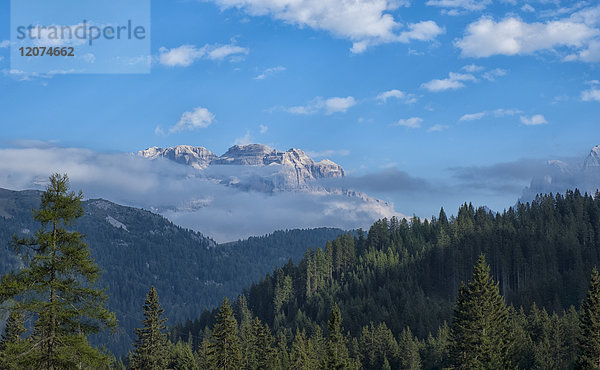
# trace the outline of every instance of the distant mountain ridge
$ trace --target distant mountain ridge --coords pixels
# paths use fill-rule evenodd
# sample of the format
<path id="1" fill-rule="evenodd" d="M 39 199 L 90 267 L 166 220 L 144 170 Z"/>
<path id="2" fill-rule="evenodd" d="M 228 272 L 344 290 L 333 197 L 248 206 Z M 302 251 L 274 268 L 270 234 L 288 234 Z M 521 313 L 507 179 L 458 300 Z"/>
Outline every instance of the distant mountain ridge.
<path id="1" fill-rule="evenodd" d="M 180 145 L 168 148 L 153 147 L 139 151 L 138 155 L 149 159 L 166 158 L 181 164 L 185 164 L 202 171 L 217 166 L 243 166 L 268 167 L 272 187 L 266 186 L 267 189 L 276 190 L 300 190 L 310 188 L 310 183 L 316 179 L 341 178 L 345 176 L 345 172 L 341 166 L 327 159 L 316 162 L 299 149 L 293 148 L 284 152 L 274 149 L 262 144 L 233 145 L 227 152 L 220 156 L 203 147 Z"/>
<path id="2" fill-rule="evenodd" d="M 567 163 L 564 161 L 555 159 L 547 161 L 545 170 L 543 174 L 534 177 L 531 181 L 530 186 L 524 189 L 522 194 L 521 201 L 530 201 L 538 194 L 559 193 L 563 193 L 568 189 L 577 189 L 582 193 L 586 192 L 593 195 L 600 189 L 600 144 L 594 147 L 583 161 L 578 163 Z"/>

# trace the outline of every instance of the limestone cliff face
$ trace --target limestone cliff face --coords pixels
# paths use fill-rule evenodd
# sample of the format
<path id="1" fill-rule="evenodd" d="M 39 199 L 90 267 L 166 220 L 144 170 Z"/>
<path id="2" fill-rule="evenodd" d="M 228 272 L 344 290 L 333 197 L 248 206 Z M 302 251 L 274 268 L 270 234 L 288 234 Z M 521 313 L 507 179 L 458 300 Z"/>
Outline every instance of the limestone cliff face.
<path id="1" fill-rule="evenodd" d="M 249 144 L 247 145 L 236 145 L 230 148 L 226 153 L 219 157 L 205 148 L 182 145 L 164 149 L 155 147 L 140 151 L 138 155 L 151 159 L 163 157 L 179 163 L 189 165 L 199 170 L 214 169 L 219 166 L 239 166 L 268 167 L 269 171 L 265 171 L 261 174 L 253 177 L 253 182 L 244 186 L 269 190 L 301 190 L 310 187 L 310 182 L 317 179 L 345 177 L 344 171 L 341 166 L 327 159 L 316 162 L 305 154 L 302 150 L 293 148 L 283 152 L 261 144 Z M 232 171 L 227 172 L 231 178 Z"/>
<path id="2" fill-rule="evenodd" d="M 203 147 L 197 147 L 185 145 L 180 145 L 173 147 L 164 149 L 156 147 L 149 148 L 138 152 L 138 155 L 151 159 L 155 159 L 159 157 L 164 157 L 179 163 L 189 165 L 198 169 L 206 169 L 214 159 L 218 158 L 214 153 Z"/>

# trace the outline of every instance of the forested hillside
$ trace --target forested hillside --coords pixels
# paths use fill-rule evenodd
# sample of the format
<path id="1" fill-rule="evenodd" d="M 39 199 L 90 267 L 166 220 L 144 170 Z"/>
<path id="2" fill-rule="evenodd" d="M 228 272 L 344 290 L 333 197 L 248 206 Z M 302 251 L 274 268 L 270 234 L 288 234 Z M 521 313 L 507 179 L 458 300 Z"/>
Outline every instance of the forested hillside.
<path id="1" fill-rule="evenodd" d="M 341 234 L 342 230 L 325 228 L 310 230 L 298 230 L 278 231 L 266 236 L 220 245 L 199 233 L 176 226 L 164 218 L 148 211 L 118 205 L 105 200 L 96 199 L 83 202 L 84 216 L 73 224 L 72 228 L 86 235 L 84 241 L 89 245 L 93 258 L 104 272 L 98 286 L 108 287 L 108 307 L 118 315 L 119 327 L 115 335 L 104 336 L 97 341 L 105 344 L 118 355 L 129 349 L 133 338 L 133 329 L 139 325 L 142 316 L 139 308 L 152 284 L 160 291 L 166 313 L 173 323 L 199 315 L 203 309 L 217 306 L 224 296 L 236 296 L 246 286 L 259 279 L 276 266 L 281 266 L 291 259 L 298 261 L 308 246 L 319 246 Z M 41 192 L 35 191 L 18 192 L 0 189 L 0 275 L 20 266 L 20 262 L 7 245 L 13 235 L 30 236 L 40 228 L 32 218 L 31 210 L 39 206 Z"/>
<path id="2" fill-rule="evenodd" d="M 564 194 L 540 196 L 530 204 L 520 204 L 500 214 L 494 214 L 468 204 L 462 205 L 455 216 L 448 218 L 442 208 L 439 217 L 429 220 L 379 220 L 365 233 L 359 232 L 358 236 L 344 235 L 328 243 L 325 248 L 308 251 L 298 264 L 289 263 L 269 274 L 239 297 L 235 306 L 239 322 L 244 318 L 245 307 L 273 330 L 275 336 L 283 335 L 287 346 L 304 330 L 307 337 L 328 333 L 328 321 L 336 304 L 340 309 L 344 330 L 348 330 L 347 346 L 357 359 L 368 357 L 362 344 L 370 335 L 377 336 L 381 347 L 385 342 L 412 347 L 422 366 L 434 368 L 442 366 L 448 358 L 448 329 L 456 299 L 462 283 L 472 278 L 473 267 L 482 254 L 486 256 L 491 275 L 499 282 L 498 291 L 510 306 L 511 335 L 518 346 L 511 347 L 511 361 L 523 367 L 567 368 L 573 364 L 578 330 L 577 310 L 586 295 L 591 269 L 600 264 L 600 193 L 594 198 L 575 190 Z M 216 314 L 207 312 L 195 321 L 174 329 L 173 337 L 191 341 L 200 349 Z M 401 351 L 387 357 L 380 354 L 370 368 L 383 367 L 384 357 L 398 367 L 406 354 Z"/>

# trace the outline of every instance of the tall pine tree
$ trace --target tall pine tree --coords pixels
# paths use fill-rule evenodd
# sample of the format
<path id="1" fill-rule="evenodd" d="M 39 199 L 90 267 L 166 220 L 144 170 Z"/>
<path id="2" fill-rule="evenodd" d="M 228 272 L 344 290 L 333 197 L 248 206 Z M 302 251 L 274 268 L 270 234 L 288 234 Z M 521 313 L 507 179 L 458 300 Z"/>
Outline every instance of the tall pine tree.
<path id="1" fill-rule="evenodd" d="M 168 363 L 169 358 L 165 323 L 167 319 L 161 317 L 165 310 L 160 307 L 158 295 L 154 286 L 152 286 L 146 297 L 145 303 L 143 307 L 144 314 L 144 318 L 142 322 L 144 326 L 141 329 L 137 328 L 135 330 L 137 338 L 134 344 L 135 348 L 131 363 L 131 367 L 135 369 L 164 369 Z"/>
<path id="2" fill-rule="evenodd" d="M 510 328 L 508 318 L 508 311 L 503 298 L 499 292 L 498 285 L 493 280 L 490 274 L 490 269 L 482 254 L 474 267 L 472 279 L 465 287 L 464 283 L 460 289 L 453 315 L 452 324 L 450 330 L 450 355 L 455 366 L 459 368 L 470 369 L 501 369 L 510 367 Z"/>
<path id="3" fill-rule="evenodd" d="M 50 177 L 48 186 L 42 195 L 39 209 L 33 211 L 33 218 L 42 224 L 34 237 L 22 239 L 14 237 L 11 245 L 15 252 L 21 256 L 25 267 L 2 277 L 0 284 L 0 300 L 4 309 L 11 309 L 16 303 L 23 313 L 34 320 L 34 332 L 28 339 L 31 348 L 21 354 L 20 360 L 29 362 L 46 369 L 107 366 L 110 361 L 109 357 L 87 343 L 86 335 L 100 332 L 103 328 L 116 326 L 115 315 L 103 306 L 106 296 L 103 291 L 94 286 L 101 272 L 90 256 L 90 250 L 83 241 L 83 234 L 68 229 L 74 221 L 83 215 L 82 193 L 69 192 L 69 181 L 67 175 L 54 174 Z"/>
<path id="4" fill-rule="evenodd" d="M 578 342 L 579 352 L 577 363 L 577 367 L 583 369 L 600 369 L 600 274 L 595 267 L 592 272 L 587 296 L 581 307 L 580 318 L 580 337 Z"/>

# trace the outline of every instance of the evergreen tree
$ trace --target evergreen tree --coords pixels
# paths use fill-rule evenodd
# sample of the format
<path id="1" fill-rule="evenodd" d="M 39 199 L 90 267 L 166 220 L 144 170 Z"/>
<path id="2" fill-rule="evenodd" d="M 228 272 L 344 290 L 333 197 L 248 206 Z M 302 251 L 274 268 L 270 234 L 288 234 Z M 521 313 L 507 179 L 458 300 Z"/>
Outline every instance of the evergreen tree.
<path id="1" fill-rule="evenodd" d="M 143 328 L 135 330 L 137 338 L 134 344 L 135 349 L 131 363 L 131 367 L 135 369 L 164 369 L 168 363 L 168 353 L 166 329 L 165 323 L 167 319 L 161 317 L 165 310 L 160 307 L 158 295 L 153 285 L 146 297 L 143 309 L 144 313 Z"/>
<path id="2" fill-rule="evenodd" d="M 231 308 L 228 299 L 225 297 L 219 310 L 216 317 L 216 323 L 213 329 L 212 338 L 209 351 L 209 363 L 212 368 L 222 369 L 226 370 L 239 368 L 241 364 L 241 349 L 240 340 L 238 336 L 238 325 Z"/>
<path id="3" fill-rule="evenodd" d="M 10 313 L 5 325 L 5 332 L 2 336 L 0 343 L 0 351 L 4 351 L 9 343 L 17 343 L 22 339 L 22 335 L 26 333 L 25 322 L 25 316 L 21 310 L 17 308 L 10 311 Z"/>
<path id="4" fill-rule="evenodd" d="M 400 369 L 411 369 L 409 370 L 417 369 L 421 369 L 422 367 L 418 343 L 413 336 L 410 328 L 405 328 L 402 332 L 399 342 L 400 364 Z"/>
<path id="5" fill-rule="evenodd" d="M 288 348 L 287 338 L 283 331 L 280 331 L 277 337 L 277 354 L 276 367 L 279 369 L 286 369 L 290 368 L 290 356 Z"/>
<path id="6" fill-rule="evenodd" d="M 252 328 L 255 341 L 253 346 L 256 360 L 256 369 L 269 369 L 273 367 L 275 356 L 275 351 L 272 347 L 274 340 L 268 325 L 266 324 L 263 326 L 259 319 L 255 317 Z"/>
<path id="7" fill-rule="evenodd" d="M 20 309 L 16 308 L 11 311 L 6 323 L 5 331 L 0 341 L 0 368 L 5 369 L 17 369 L 27 367 L 27 362 L 22 359 L 20 355 L 31 349 L 30 341 L 22 339 L 22 335 L 26 333 L 26 329 L 24 325 L 24 321 L 25 317 L 23 313 Z"/>
<path id="8" fill-rule="evenodd" d="M 5 309 L 15 301 L 25 315 L 34 319 L 34 332 L 29 338 L 31 349 L 22 353 L 21 360 L 30 362 L 47 369 L 109 366 L 110 358 L 89 344 L 85 336 L 98 332 L 107 327 L 112 328 L 116 326 L 115 315 L 103 306 L 106 296 L 103 291 L 93 286 L 100 274 L 100 270 L 90 256 L 90 252 L 80 233 L 68 230 L 75 220 L 83 216 L 82 193 L 69 192 L 69 181 L 67 175 L 54 174 L 41 198 L 40 208 L 33 211 L 33 218 L 42 225 L 34 237 L 22 239 L 14 237 L 11 245 L 15 252 L 21 256 L 25 267 L 16 272 L 11 272 L 1 278 L 0 285 L 0 299 Z"/>
<path id="9" fill-rule="evenodd" d="M 335 304 L 328 322 L 329 336 L 327 345 L 326 362 L 327 369 L 347 369 L 350 365 L 349 356 L 345 338 L 344 337 L 341 325 L 342 321 L 341 313 L 336 303 Z"/>
<path id="10" fill-rule="evenodd" d="M 594 268 L 591 275 L 587 296 L 581 307 L 580 318 L 580 337 L 578 342 L 579 352 L 577 363 L 577 367 L 583 369 L 600 369 L 600 275 L 597 269 Z"/>
<path id="11" fill-rule="evenodd" d="M 511 340 L 508 316 L 508 311 L 503 298 L 500 294 L 497 283 L 495 283 L 490 275 L 490 269 L 485 261 L 485 257 L 481 254 L 474 268 L 472 280 L 465 286 L 461 286 L 454 311 L 452 324 L 450 330 L 450 352 L 454 365 L 459 368 L 498 369 L 510 367 L 510 361 L 509 352 L 511 348 Z"/>
<path id="12" fill-rule="evenodd" d="M 290 358 L 291 362 L 291 368 L 297 370 L 311 370 L 311 361 L 308 349 L 306 334 L 304 329 L 301 331 L 297 329 L 294 337 L 294 341 L 292 342 L 292 346 Z"/>
<path id="13" fill-rule="evenodd" d="M 200 370 L 190 344 L 182 341 L 178 341 L 174 346 L 171 346 L 171 357 L 170 362 L 169 369 L 178 370 Z"/>

